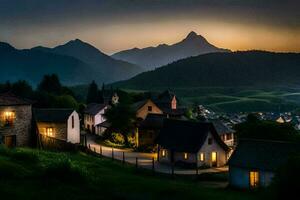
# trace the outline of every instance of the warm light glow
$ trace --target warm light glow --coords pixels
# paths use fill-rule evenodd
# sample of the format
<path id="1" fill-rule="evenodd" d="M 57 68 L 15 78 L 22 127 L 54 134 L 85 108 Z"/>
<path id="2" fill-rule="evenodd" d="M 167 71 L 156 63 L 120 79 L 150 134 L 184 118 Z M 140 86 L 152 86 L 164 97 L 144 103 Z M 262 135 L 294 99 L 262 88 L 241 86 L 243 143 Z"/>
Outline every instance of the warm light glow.
<path id="1" fill-rule="evenodd" d="M 188 153 L 184 153 L 184 159 L 188 159 Z"/>
<path id="2" fill-rule="evenodd" d="M 216 162 L 217 162 L 217 152 L 212 152 L 211 156 L 213 156 L 211 158 L 213 163 Z"/>
<path id="3" fill-rule="evenodd" d="M 162 150 L 162 156 L 165 157 L 166 155 L 166 150 Z"/>
<path id="4" fill-rule="evenodd" d="M 5 124 L 10 126 L 11 125 L 13 124 L 14 119 L 15 115 L 14 112 L 10 111 L 5 111 L 4 114 L 4 120 Z"/>
<path id="5" fill-rule="evenodd" d="M 250 171 L 249 177 L 250 181 L 250 187 L 253 188 L 254 188 L 258 187 L 259 183 L 259 172 L 255 171 Z"/>
<path id="6" fill-rule="evenodd" d="M 53 136 L 53 128 L 49 127 L 50 128 L 46 128 L 46 135 L 49 136 Z"/>
<path id="7" fill-rule="evenodd" d="M 205 160 L 204 153 L 200 153 L 200 161 L 204 161 Z"/>

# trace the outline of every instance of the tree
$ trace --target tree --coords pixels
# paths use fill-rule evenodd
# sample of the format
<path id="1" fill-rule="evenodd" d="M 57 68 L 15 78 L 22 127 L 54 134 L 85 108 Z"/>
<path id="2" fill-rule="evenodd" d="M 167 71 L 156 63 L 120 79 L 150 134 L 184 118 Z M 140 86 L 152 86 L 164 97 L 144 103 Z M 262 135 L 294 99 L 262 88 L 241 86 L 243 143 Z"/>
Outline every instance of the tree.
<path id="1" fill-rule="evenodd" d="M 273 140 L 294 141 L 298 141 L 300 140 L 299 135 L 292 125 L 293 124 L 287 123 L 285 123 L 281 124 L 276 122 L 270 121 L 264 121 L 258 120 L 255 116 L 251 115 L 249 115 L 246 122 L 244 122 L 235 126 L 236 133 L 238 138 L 247 138 L 258 139 Z"/>
<path id="2" fill-rule="evenodd" d="M 91 81 L 93 82 L 89 85 L 88 92 L 87 96 L 86 101 L 87 104 L 92 103 L 97 103 L 99 100 L 99 93 L 97 83 L 96 85 L 95 81 Z"/>
<path id="3" fill-rule="evenodd" d="M 28 82 L 24 80 L 19 80 L 21 81 L 18 81 L 12 84 L 11 89 L 13 93 L 21 97 L 26 98 L 32 98 L 33 96 L 33 90 L 31 86 Z"/>
<path id="4" fill-rule="evenodd" d="M 72 96 L 68 95 L 63 95 L 55 97 L 55 101 L 53 102 L 54 106 L 52 107 L 61 108 L 69 108 L 78 109 L 78 104 L 77 102 Z"/>
<path id="5" fill-rule="evenodd" d="M 110 122 L 111 126 L 108 130 L 111 133 L 115 132 L 123 135 L 125 140 L 125 145 L 128 146 L 129 144 L 128 135 L 132 132 L 134 128 L 135 118 L 135 113 L 130 106 L 130 104 L 122 103 L 118 103 L 120 104 L 114 105 L 105 113 L 105 116 L 108 122 Z"/>
<path id="6" fill-rule="evenodd" d="M 56 74 L 51 74 L 53 75 L 45 75 L 42 80 L 38 86 L 38 91 L 45 92 L 53 94 L 60 95 L 62 94 L 62 86 L 58 77 Z"/>

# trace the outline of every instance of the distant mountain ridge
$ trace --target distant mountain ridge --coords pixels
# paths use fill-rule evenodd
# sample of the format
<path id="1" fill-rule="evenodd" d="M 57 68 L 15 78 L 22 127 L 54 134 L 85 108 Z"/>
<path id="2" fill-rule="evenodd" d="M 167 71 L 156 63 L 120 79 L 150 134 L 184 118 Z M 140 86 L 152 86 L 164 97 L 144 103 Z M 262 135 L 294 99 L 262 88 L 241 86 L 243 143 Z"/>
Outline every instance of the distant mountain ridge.
<path id="1" fill-rule="evenodd" d="M 172 45 L 162 44 L 155 47 L 149 47 L 141 49 L 137 48 L 132 49 L 119 52 L 112 55 L 113 58 L 118 59 L 132 63 L 136 64 L 143 67 L 147 70 L 150 70 L 173 62 L 181 59 L 208 53 L 217 52 L 230 52 L 230 50 L 226 49 L 219 48 L 211 44 L 202 36 L 192 31 L 188 34 L 186 38 L 179 42 Z"/>
<path id="2" fill-rule="evenodd" d="M 2 70 L 0 77 L 1 82 L 9 80 L 14 81 L 21 79 L 27 80 L 33 84 L 38 83 L 44 74 L 57 73 L 63 82 L 70 85 L 79 84 L 85 84 L 93 80 L 97 81 L 99 83 L 110 82 L 127 79 L 137 74 L 142 71 L 142 68 L 136 65 L 127 62 L 116 60 L 105 54 L 91 45 L 80 40 L 76 39 L 69 42 L 63 45 L 58 46 L 54 48 L 49 48 L 40 46 L 30 49 L 19 50 L 7 43 L 0 42 L 0 66 Z"/>
<path id="3" fill-rule="evenodd" d="M 102 71 L 100 72 L 105 75 L 103 78 L 105 82 L 110 82 L 118 80 L 123 80 L 133 76 L 143 71 L 141 67 L 127 62 L 114 59 L 100 51 L 100 50 L 89 44 L 80 40 L 81 39 L 77 39 L 69 41 L 65 44 L 57 46 L 53 48 L 37 47 L 31 49 L 35 50 L 39 50 L 53 53 L 62 55 L 71 56 L 80 60 L 88 64 L 96 70 Z"/>
<path id="4" fill-rule="evenodd" d="M 246 51 L 242 52 L 222 53 L 212 53 L 189 58 L 180 60 L 171 64 L 158 68 L 152 71 L 142 73 L 126 81 L 118 82 L 114 84 L 117 87 L 132 89 L 141 89 L 145 90 L 161 88 L 182 88 L 205 87 L 261 87 L 268 86 L 274 87 L 278 86 L 299 85 L 300 83 L 300 53 L 276 53 L 261 51 Z"/>

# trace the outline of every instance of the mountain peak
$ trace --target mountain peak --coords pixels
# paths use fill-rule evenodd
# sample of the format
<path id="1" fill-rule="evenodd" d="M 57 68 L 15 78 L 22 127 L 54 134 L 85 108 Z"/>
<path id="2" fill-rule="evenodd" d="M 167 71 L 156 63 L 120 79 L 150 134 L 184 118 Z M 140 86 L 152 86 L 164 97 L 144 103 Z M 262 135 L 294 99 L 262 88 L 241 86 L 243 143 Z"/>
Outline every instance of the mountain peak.
<path id="1" fill-rule="evenodd" d="M 15 48 L 9 44 L 5 42 L 0 42 L 0 48 L 3 49 L 10 50 L 14 50 Z"/>
<path id="2" fill-rule="evenodd" d="M 198 37 L 197 33 L 193 31 L 192 31 L 187 35 L 186 39 L 190 39 Z"/>

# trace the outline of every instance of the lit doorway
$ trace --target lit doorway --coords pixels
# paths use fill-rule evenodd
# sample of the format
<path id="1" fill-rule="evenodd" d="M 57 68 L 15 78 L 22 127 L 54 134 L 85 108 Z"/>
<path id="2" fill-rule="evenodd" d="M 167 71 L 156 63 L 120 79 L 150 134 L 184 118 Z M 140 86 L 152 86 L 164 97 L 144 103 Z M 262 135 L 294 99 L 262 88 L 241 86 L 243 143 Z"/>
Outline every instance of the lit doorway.
<path id="1" fill-rule="evenodd" d="M 217 167 L 217 152 L 213 152 L 212 151 L 211 156 L 212 167 Z"/>

